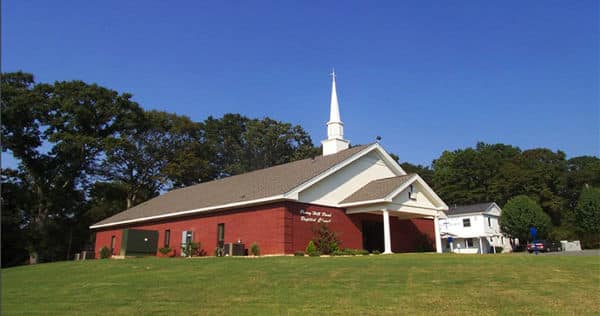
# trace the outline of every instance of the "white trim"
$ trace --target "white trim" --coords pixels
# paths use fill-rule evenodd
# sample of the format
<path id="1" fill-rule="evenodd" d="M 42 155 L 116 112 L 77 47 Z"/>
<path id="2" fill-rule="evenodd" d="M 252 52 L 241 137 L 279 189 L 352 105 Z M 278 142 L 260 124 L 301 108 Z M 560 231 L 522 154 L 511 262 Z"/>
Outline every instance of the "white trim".
<path id="1" fill-rule="evenodd" d="M 257 204 L 261 204 L 265 202 L 271 202 L 287 200 L 282 194 L 275 196 L 264 198 L 241 202 L 237 202 L 221 205 L 190 210 L 176 212 L 152 216 L 145 217 L 122 221 L 90 226 L 89 228 L 93 229 L 111 226 L 115 226 L 125 224 L 147 221 L 157 219 L 180 216 L 211 211 L 218 210 L 222 210 L 244 206 L 251 206 Z"/>

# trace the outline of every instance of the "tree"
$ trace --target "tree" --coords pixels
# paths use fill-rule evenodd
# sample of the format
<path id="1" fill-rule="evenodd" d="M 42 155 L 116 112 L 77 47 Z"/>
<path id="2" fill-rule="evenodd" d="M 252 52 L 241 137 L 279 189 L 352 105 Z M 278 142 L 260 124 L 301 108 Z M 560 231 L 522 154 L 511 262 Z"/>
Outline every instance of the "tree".
<path id="1" fill-rule="evenodd" d="M 11 204 L 8 211 L 19 216 L 21 224 L 20 231 L 24 234 L 31 262 L 64 258 L 69 252 L 66 242 L 59 240 L 66 235 L 59 233 L 72 230 L 68 229 L 85 210 L 85 199 L 87 183 L 93 178 L 101 149 L 101 140 L 118 132 L 121 115 L 137 109 L 135 104 L 130 101 L 130 95 L 120 95 L 114 91 L 77 81 L 69 82 L 58 82 L 53 85 L 45 84 L 36 84 L 32 75 L 20 72 L 2 75 L 2 114 L 5 124 L 2 125 L 3 151 L 9 151 L 19 162 L 19 167 L 9 180 L 13 184 L 28 195 L 27 200 L 17 199 L 18 203 Z M 67 241 L 72 241 L 70 234 Z"/>
<path id="2" fill-rule="evenodd" d="M 551 227 L 550 218 L 537 203 L 536 201 L 525 195 L 519 195 L 509 200 L 503 208 L 503 211 L 500 218 L 500 225 L 503 232 L 512 238 L 518 238 L 521 242 L 528 239 L 530 227 L 535 226 L 538 232 L 538 236 L 543 236 L 548 233 Z"/>
<path id="3" fill-rule="evenodd" d="M 585 233 L 599 235 L 600 233 L 600 188 L 588 187 L 583 189 L 579 198 L 575 211 L 576 225 Z"/>
<path id="4" fill-rule="evenodd" d="M 400 164 L 403 170 L 408 173 L 415 173 L 419 175 L 424 181 L 430 185 L 433 185 L 433 179 L 434 173 L 432 169 L 428 166 L 418 165 L 416 165 L 406 162 Z M 393 155 L 392 158 L 396 159 Z"/>
<path id="5" fill-rule="evenodd" d="M 433 161 L 433 173 L 432 186 L 445 201 L 450 204 L 463 204 L 478 203 L 486 201 L 495 201 L 502 204 L 514 195 L 514 189 L 510 182 L 511 178 L 507 174 L 513 160 L 520 155 L 520 149 L 507 145 L 478 143 L 475 148 L 470 148 L 453 151 L 444 151 L 440 157 Z"/>
<path id="6" fill-rule="evenodd" d="M 261 119 L 251 119 L 238 114 L 226 114 L 220 119 L 209 117 L 202 123 L 205 130 L 204 138 L 214 153 L 213 161 L 218 178 L 234 175 L 306 158 L 317 155 L 317 150 L 313 146 L 309 135 L 300 127 L 267 118 Z"/>
<path id="7" fill-rule="evenodd" d="M 126 209 L 157 195 L 162 191 L 177 187 L 198 183 L 203 180 L 210 180 L 214 176 L 209 167 L 208 158 L 201 142 L 200 133 L 200 125 L 183 116 L 179 116 L 164 112 L 150 111 L 141 114 L 130 128 L 122 130 L 118 137 L 109 138 L 104 141 L 106 157 L 102 165 L 102 174 L 107 181 L 116 181 L 126 191 Z"/>

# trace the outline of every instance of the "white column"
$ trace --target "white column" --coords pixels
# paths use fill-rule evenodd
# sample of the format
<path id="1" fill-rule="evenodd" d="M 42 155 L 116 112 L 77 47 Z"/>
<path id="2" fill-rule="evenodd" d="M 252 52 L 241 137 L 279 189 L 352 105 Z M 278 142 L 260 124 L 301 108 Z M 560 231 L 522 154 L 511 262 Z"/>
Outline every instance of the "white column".
<path id="1" fill-rule="evenodd" d="M 384 236 L 384 254 L 392 254 L 391 247 L 391 232 L 389 218 L 389 212 L 387 209 L 383 209 L 383 216 Z"/>
<path id="2" fill-rule="evenodd" d="M 480 254 L 483 254 L 483 244 L 482 239 L 483 238 L 479 237 L 479 244 Z"/>
<path id="3" fill-rule="evenodd" d="M 435 216 L 434 217 L 434 232 L 435 236 L 436 252 L 438 253 L 442 253 L 442 245 L 440 232 L 439 223 L 439 219 L 437 215 Z"/>

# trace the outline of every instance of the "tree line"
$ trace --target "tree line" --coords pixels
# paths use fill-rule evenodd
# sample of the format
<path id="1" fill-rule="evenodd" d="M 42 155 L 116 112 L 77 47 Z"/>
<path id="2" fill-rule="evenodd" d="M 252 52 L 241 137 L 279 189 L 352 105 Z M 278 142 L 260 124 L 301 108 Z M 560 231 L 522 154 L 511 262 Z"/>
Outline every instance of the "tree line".
<path id="1" fill-rule="evenodd" d="M 500 217 L 500 223 L 505 233 L 521 240 L 528 240 L 528 228 L 535 225 L 538 229 L 541 237 L 555 240 L 574 239 L 581 239 L 585 246 L 600 247 L 600 196 L 598 192 L 600 187 L 600 158 L 592 156 L 583 156 L 567 159 L 564 152 L 540 148 L 525 150 L 507 144 L 488 144 L 479 142 L 475 147 L 443 152 L 430 166 L 415 165 L 408 163 L 401 164 L 405 171 L 418 173 L 449 206 L 489 202 L 496 202 L 503 210 L 505 216 Z"/>
<path id="2" fill-rule="evenodd" d="M 88 228 L 93 223 L 170 190 L 316 155 L 318 150 L 302 127 L 268 118 L 253 119 L 237 114 L 227 114 L 220 118 L 209 117 L 201 122 L 196 122 L 185 116 L 159 111 L 145 110 L 133 100 L 131 95 L 80 81 L 64 81 L 52 83 L 36 83 L 32 74 L 17 72 L 2 74 L 2 150 L 10 152 L 18 162 L 17 167 L 2 170 L 2 265 L 8 266 L 22 263 L 29 259 L 33 261 L 47 261 L 64 260 L 92 243 L 92 236 Z"/>
<path id="3" fill-rule="evenodd" d="M 43 262 L 69 259 L 75 253 L 93 245 L 93 237 L 88 228 L 91 224 L 170 190 L 309 157 L 320 155 L 321 149 L 314 146 L 308 133 L 300 126 L 267 118 L 256 119 L 237 114 L 226 114 L 220 118 L 209 116 L 201 122 L 196 122 L 185 116 L 160 111 L 146 110 L 132 99 L 132 95 L 76 80 L 50 83 L 36 83 L 32 74 L 19 72 L 1 74 L 2 150 L 16 158 L 17 167 L 2 169 L 2 267 L 33 261 Z M 429 166 L 401 164 L 406 171 L 419 173 L 449 205 L 494 201 L 502 206 L 514 196 L 523 194 L 533 198 L 551 219 L 553 237 L 578 236 L 582 233 L 574 213 L 581 190 L 586 186 L 600 187 L 600 158 L 586 156 L 567 159 L 563 152 L 544 149 L 521 150 L 510 145 L 478 143 L 476 147 L 445 152 Z"/>

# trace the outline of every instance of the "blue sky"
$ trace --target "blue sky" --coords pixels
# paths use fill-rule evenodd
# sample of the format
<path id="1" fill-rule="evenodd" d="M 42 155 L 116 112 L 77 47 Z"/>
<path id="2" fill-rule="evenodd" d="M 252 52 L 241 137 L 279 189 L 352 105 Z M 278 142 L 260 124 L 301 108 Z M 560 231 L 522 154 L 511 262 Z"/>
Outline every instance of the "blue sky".
<path id="1" fill-rule="evenodd" d="M 276 1 L 216 2 L 180 1 L 6 1 L 2 3 L 2 72 L 23 70 L 34 74 L 38 82 L 79 79 L 123 92 L 130 92 L 143 107 L 186 115 L 197 121 L 229 112 L 240 113 L 252 117 L 268 117 L 304 126 L 317 145 L 325 137 L 329 103 L 331 67 L 336 69 L 341 112 L 347 138 L 354 144 L 370 143 L 380 134 L 384 148 L 411 163 L 428 164 L 443 151 L 473 146 L 477 141 L 508 143 L 525 149 L 540 147 L 564 150 L 569 157 L 581 155 L 600 155 L 598 1 L 577 1 L 396 1 L 358 2 Z"/>

